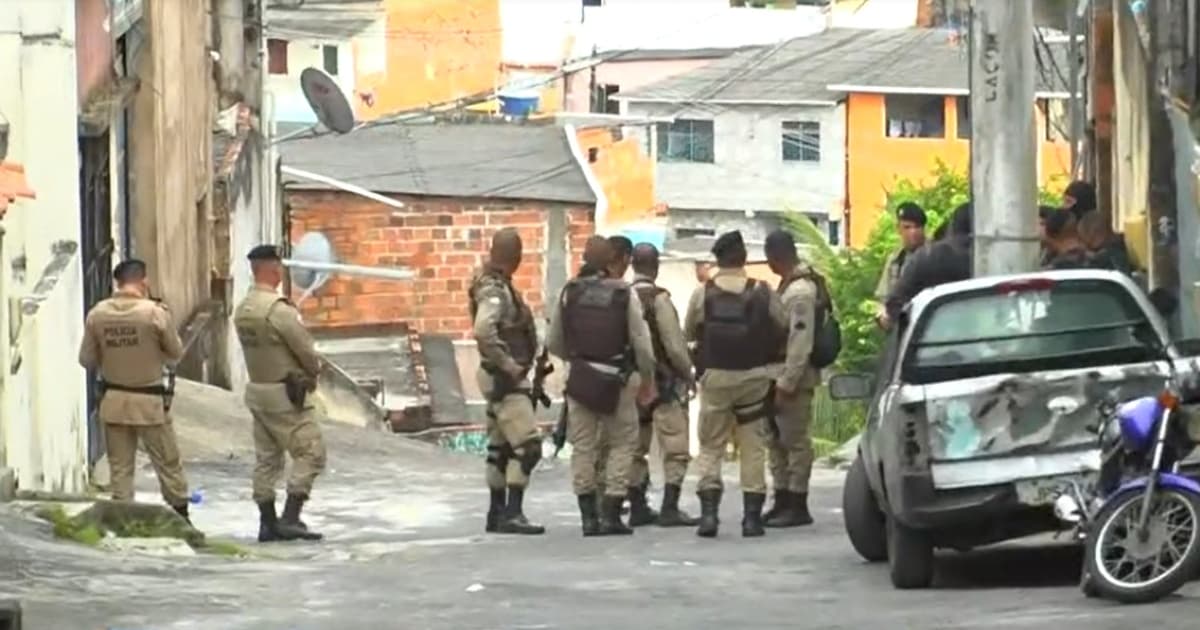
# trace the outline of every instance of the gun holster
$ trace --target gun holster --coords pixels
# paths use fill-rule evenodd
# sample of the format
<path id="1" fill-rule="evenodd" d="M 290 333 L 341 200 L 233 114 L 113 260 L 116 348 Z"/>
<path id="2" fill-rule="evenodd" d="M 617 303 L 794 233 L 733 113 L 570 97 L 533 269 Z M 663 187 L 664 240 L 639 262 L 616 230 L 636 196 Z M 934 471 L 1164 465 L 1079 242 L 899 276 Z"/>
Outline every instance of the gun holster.
<path id="1" fill-rule="evenodd" d="M 315 387 L 315 380 L 305 374 L 298 372 L 291 372 L 282 381 L 285 387 L 285 391 L 288 399 L 296 409 L 300 410 L 304 408 L 307 396 Z"/>

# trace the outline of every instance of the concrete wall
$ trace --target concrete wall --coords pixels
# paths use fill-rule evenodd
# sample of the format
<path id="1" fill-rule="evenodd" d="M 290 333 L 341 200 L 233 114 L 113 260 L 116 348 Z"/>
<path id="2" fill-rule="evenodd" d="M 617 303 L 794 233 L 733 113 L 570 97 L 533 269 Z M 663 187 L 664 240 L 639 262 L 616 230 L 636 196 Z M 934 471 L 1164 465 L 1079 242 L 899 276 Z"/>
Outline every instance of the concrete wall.
<path id="1" fill-rule="evenodd" d="M 75 13 L 76 27 L 77 89 L 78 101 L 81 105 L 93 89 L 108 81 L 111 70 L 111 62 L 113 51 L 113 40 L 108 24 L 108 11 L 106 0 L 77 0 Z"/>
<path id="2" fill-rule="evenodd" d="M 410 267 L 418 271 L 419 278 L 407 282 L 364 277 L 334 276 L 306 300 L 298 290 L 292 292 L 308 325 L 322 327 L 405 321 L 421 333 L 443 334 L 462 340 L 470 337 L 467 291 L 474 271 L 483 261 L 493 233 L 502 227 L 516 227 L 524 242 L 524 260 L 513 282 L 539 318 L 544 317 L 543 308 L 557 271 L 561 278 L 579 266 L 584 242 L 594 231 L 591 207 L 545 202 L 421 197 L 393 195 L 407 205 L 401 211 L 349 193 L 293 190 L 288 192 L 292 243 L 310 231 L 322 232 L 331 240 L 338 262 L 360 265 Z M 568 218 L 562 240 L 551 236 L 551 213 L 566 213 Z M 551 270 L 547 263 L 554 251 L 565 251 L 563 269 Z"/>
<path id="3" fill-rule="evenodd" d="M 186 319 L 209 295 L 209 278 L 211 201 L 208 194 L 211 181 L 211 133 L 216 94 L 212 88 L 212 62 L 208 51 L 209 11 L 203 2 L 146 2 L 144 16 L 149 48 L 142 53 L 137 71 L 142 84 L 134 103 L 130 131 L 132 181 L 131 189 L 135 210 L 133 221 L 133 255 L 148 261 L 154 291 L 160 293 L 178 320 Z"/>
<path id="4" fill-rule="evenodd" d="M 600 64 L 595 67 L 595 81 L 597 85 L 608 84 L 619 86 L 620 90 L 629 91 L 705 66 L 715 59 L 683 59 L 624 61 L 612 61 Z M 590 112 L 590 88 L 592 77 L 590 70 L 569 75 L 566 80 L 565 111 L 576 112 Z"/>
<path id="5" fill-rule="evenodd" d="M 323 45 L 338 46 L 338 75 L 332 77 L 347 98 L 353 103 L 355 84 L 355 61 L 352 42 L 348 41 L 324 40 L 290 40 L 287 47 L 288 63 L 288 74 L 266 74 L 266 88 L 275 98 L 276 120 L 284 122 L 316 123 L 316 117 L 301 90 L 300 75 L 308 66 L 324 70 Z"/>
<path id="6" fill-rule="evenodd" d="M 657 195 L 671 208 L 717 212 L 699 214 L 684 223 L 701 225 L 708 221 L 742 227 L 757 233 L 770 228 L 777 219 L 746 217 L 745 211 L 768 215 L 790 210 L 823 217 L 841 218 L 844 203 L 846 174 L 845 147 L 846 134 L 844 109 L 841 105 L 824 107 L 714 106 L 627 102 L 628 114 L 712 120 L 714 124 L 714 163 L 657 162 Z M 781 145 L 782 123 L 786 121 L 814 121 L 820 123 L 820 163 L 782 161 Z M 660 146 L 658 152 L 661 157 L 664 148 Z"/>
<path id="7" fill-rule="evenodd" d="M 12 1 L 0 14 L 0 75 L 9 79 L 0 94 L 0 109 L 11 126 L 7 159 L 24 165 L 29 185 L 37 194 L 37 200 L 19 200 L 7 213 L 0 225 L 4 233 L 0 242 L 0 358 L 0 466 L 14 468 L 21 489 L 78 492 L 85 488 L 87 472 L 85 374 L 76 362 L 82 327 L 83 295 L 78 245 L 80 238 L 79 192 L 76 184 L 79 167 L 76 128 L 78 96 L 74 2 Z M 31 307 L 24 314 L 20 304 L 29 297 Z"/>

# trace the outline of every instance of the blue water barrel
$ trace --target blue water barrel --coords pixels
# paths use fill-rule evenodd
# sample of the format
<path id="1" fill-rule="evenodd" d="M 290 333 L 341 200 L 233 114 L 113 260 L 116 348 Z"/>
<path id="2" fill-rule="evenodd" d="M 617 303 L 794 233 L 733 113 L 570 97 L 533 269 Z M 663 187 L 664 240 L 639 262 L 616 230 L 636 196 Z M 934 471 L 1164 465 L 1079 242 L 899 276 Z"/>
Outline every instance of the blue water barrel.
<path id="1" fill-rule="evenodd" d="M 526 95 L 517 96 L 513 95 L 497 95 L 501 105 L 500 110 L 502 114 L 518 116 L 527 116 L 535 111 L 539 102 L 539 96 L 535 95 L 530 96 Z"/>

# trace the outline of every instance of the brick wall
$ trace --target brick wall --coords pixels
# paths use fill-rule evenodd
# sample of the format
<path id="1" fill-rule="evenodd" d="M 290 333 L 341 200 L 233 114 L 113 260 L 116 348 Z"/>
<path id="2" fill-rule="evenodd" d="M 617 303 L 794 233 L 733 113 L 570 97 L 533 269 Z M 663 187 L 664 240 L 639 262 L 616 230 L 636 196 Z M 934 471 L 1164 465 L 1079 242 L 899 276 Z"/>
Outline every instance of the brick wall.
<path id="1" fill-rule="evenodd" d="M 331 240 L 339 262 L 356 265 L 413 267 L 420 277 L 412 281 L 395 281 L 376 278 L 333 275 L 314 295 L 298 304 L 306 322 L 315 328 L 397 321 L 406 321 L 420 332 L 443 334 L 458 338 L 470 337 L 467 290 L 473 271 L 484 260 L 493 233 L 510 226 L 519 229 L 524 245 L 524 258 L 514 280 L 537 315 L 543 315 L 546 247 L 550 212 L 568 212 L 567 240 L 570 244 L 571 275 L 580 263 L 584 241 L 595 231 L 592 207 L 537 201 L 517 201 L 405 196 L 394 196 L 407 206 L 399 210 L 349 193 L 330 191 L 288 191 L 292 243 L 308 231 L 321 231 Z M 293 299 L 299 300 L 301 292 L 293 291 Z"/>

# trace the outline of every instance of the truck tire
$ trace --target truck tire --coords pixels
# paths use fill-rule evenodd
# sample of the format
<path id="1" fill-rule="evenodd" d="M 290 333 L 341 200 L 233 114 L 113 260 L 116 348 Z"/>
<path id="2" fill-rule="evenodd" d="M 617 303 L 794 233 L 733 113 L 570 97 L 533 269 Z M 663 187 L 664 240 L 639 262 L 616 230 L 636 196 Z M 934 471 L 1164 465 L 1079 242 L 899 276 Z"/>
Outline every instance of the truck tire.
<path id="1" fill-rule="evenodd" d="M 846 477 L 843 488 L 842 507 L 844 527 L 851 544 L 857 553 L 868 562 L 881 562 L 887 560 L 888 552 L 886 520 L 878 505 L 870 485 L 864 462 L 860 453 L 856 458 Z"/>
<path id="2" fill-rule="evenodd" d="M 934 560 L 933 545 L 925 533 L 908 527 L 889 516 L 887 520 L 887 542 L 890 576 L 894 587 L 898 589 L 927 589 L 932 583 L 934 575 Z"/>

